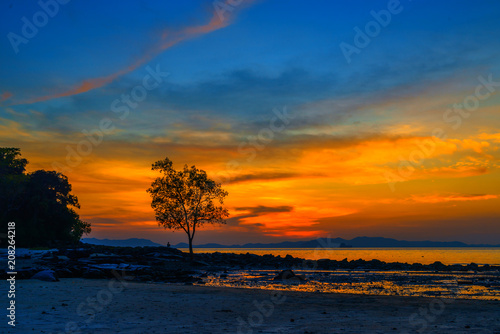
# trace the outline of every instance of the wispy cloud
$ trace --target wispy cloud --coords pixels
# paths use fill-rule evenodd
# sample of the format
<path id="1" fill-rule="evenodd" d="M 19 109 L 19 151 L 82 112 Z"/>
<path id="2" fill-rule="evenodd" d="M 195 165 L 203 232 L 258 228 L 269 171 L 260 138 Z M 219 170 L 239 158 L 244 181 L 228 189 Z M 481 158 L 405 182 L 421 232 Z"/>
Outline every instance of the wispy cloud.
<path id="1" fill-rule="evenodd" d="M 6 101 L 7 100 L 13 96 L 12 92 L 6 91 L 1 94 L 0 95 L 0 102 Z"/>
<path id="2" fill-rule="evenodd" d="M 262 172 L 260 173 L 244 174 L 238 175 L 230 179 L 228 183 L 237 183 L 249 181 L 264 181 L 269 180 L 273 181 L 291 178 L 298 177 L 301 175 L 299 173 L 285 172 Z"/>
<path id="3" fill-rule="evenodd" d="M 278 206 L 274 207 L 266 206 L 259 205 L 261 206 L 249 207 L 236 207 L 235 210 L 238 211 L 248 211 L 250 214 L 257 215 L 265 214 L 270 213 L 285 212 L 289 212 L 293 210 L 293 206 Z"/>
<path id="4" fill-rule="evenodd" d="M 257 205 L 259 206 L 245 207 L 236 207 L 234 210 L 237 212 L 245 211 L 247 213 L 240 215 L 232 216 L 228 221 L 229 224 L 234 226 L 239 225 L 243 222 L 245 222 L 245 226 L 251 225 L 251 227 L 264 226 L 262 223 L 248 222 L 247 219 L 252 218 L 269 215 L 269 214 L 284 213 L 288 213 L 294 210 L 293 206 L 269 206 Z"/>
<path id="5" fill-rule="evenodd" d="M 214 10 L 211 14 L 212 15 L 208 23 L 201 25 L 189 26 L 177 31 L 168 29 L 162 32 L 156 44 L 152 45 L 148 49 L 144 51 L 142 56 L 130 65 L 114 73 L 104 76 L 96 78 L 92 78 L 85 80 L 80 84 L 68 90 L 48 95 L 38 97 L 24 101 L 17 102 L 11 105 L 29 104 L 75 95 L 86 92 L 105 86 L 120 77 L 135 70 L 142 65 L 148 62 L 162 52 L 183 41 L 202 35 L 207 34 L 225 27 L 233 23 L 235 11 L 233 11 L 233 17 L 229 17 L 223 20 L 220 17 Z M 230 0 L 225 1 L 226 5 Z M 252 2 L 250 0 L 247 5 Z"/>
<path id="6" fill-rule="evenodd" d="M 498 198 L 498 195 L 480 194 L 462 194 L 440 195 L 429 195 L 421 196 L 415 195 L 411 197 L 411 200 L 416 202 L 423 203 L 437 203 L 459 201 L 476 201 L 494 199 Z"/>

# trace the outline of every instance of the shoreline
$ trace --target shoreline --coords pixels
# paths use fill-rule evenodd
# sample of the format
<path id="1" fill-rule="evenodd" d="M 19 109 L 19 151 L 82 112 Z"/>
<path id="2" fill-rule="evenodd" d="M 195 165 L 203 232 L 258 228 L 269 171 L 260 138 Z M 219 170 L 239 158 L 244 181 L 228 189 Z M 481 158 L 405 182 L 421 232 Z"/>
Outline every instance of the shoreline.
<path id="1" fill-rule="evenodd" d="M 493 300 L 500 300 L 500 266 L 495 266 L 470 264 L 466 266 L 458 265 L 445 265 L 437 261 L 431 265 L 392 263 L 386 263 L 378 260 L 366 261 L 362 260 L 344 261 L 326 260 L 308 261 L 290 256 L 221 253 L 195 254 L 194 261 L 189 260 L 189 255 L 173 248 L 161 247 L 148 247 L 142 248 L 98 246 L 90 246 L 79 249 L 56 249 L 48 252 L 38 251 L 17 258 L 17 268 L 16 280 L 29 279 L 40 273 L 46 281 L 55 281 L 62 278 L 112 279 L 117 271 L 129 281 L 165 283 L 181 283 L 222 287 L 255 287 L 263 290 L 268 289 L 345 293 L 364 295 L 422 296 Z M 5 269 L 2 278 L 9 278 Z M 290 272 L 285 277 L 283 272 Z"/>
<path id="2" fill-rule="evenodd" d="M 7 333 L 41 332 L 52 333 L 70 333 L 65 328 L 79 329 L 80 333 L 212 333 L 327 333 L 412 333 L 424 328 L 427 333 L 494 333 L 500 330 L 499 301 L 492 301 L 395 296 L 383 296 L 286 291 L 185 285 L 179 284 L 162 284 L 120 281 L 116 279 L 97 279 L 66 278 L 56 282 L 45 282 L 34 280 L 19 281 L 17 304 L 17 327 L 7 329 Z"/>

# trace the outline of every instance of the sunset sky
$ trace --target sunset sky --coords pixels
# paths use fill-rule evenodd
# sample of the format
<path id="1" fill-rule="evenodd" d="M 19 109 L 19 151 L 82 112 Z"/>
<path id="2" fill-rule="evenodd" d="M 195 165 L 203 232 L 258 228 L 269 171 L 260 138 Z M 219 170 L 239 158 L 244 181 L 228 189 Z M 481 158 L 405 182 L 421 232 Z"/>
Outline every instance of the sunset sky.
<path id="1" fill-rule="evenodd" d="M 500 236 L 500 2 L 496 1 L 280 1 L 70 1 L 44 10 L 36 1 L 1 1 L 0 6 L 0 146 L 18 147 L 30 163 L 27 171 L 56 169 L 67 175 L 80 202 L 79 216 L 92 224 L 91 238 L 146 238 L 162 244 L 187 241 L 185 233 L 165 231 L 156 224 L 147 189 L 157 174 L 151 170 L 151 163 L 169 156 L 176 168 L 193 164 L 221 182 L 229 194 L 225 203 L 231 215 L 227 225 L 201 229 L 195 237 L 195 244 L 210 242 L 228 244 L 336 237 L 379 236 L 410 240 L 456 240 L 471 243 L 498 243 Z"/>

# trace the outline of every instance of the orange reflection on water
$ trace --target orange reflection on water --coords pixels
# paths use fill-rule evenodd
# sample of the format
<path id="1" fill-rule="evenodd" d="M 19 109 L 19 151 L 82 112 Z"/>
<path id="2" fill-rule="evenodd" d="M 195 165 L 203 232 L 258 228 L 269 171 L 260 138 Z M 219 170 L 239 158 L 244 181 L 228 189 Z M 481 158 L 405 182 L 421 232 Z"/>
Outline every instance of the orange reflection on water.
<path id="1" fill-rule="evenodd" d="M 241 271 L 230 273 L 226 276 L 210 275 L 206 278 L 203 284 L 210 286 L 244 288 L 271 290 L 283 290 L 318 293 L 339 293 L 394 296 L 412 296 L 467 299 L 500 300 L 500 273 L 496 272 L 484 273 L 442 273 L 393 271 L 387 272 L 343 271 L 305 271 L 297 270 L 296 273 L 307 277 L 307 281 L 291 280 L 285 282 L 272 280 L 277 271 L 253 270 L 251 271 Z"/>
<path id="2" fill-rule="evenodd" d="M 258 255 L 263 255 L 270 254 L 283 257 L 290 255 L 294 257 L 311 260 L 328 259 L 340 261 L 346 258 L 348 261 L 362 259 L 368 261 L 375 259 L 385 262 L 393 262 L 430 264 L 439 261 L 446 265 L 457 264 L 467 264 L 472 263 L 481 264 L 500 265 L 500 248 L 472 247 L 466 248 L 334 248 L 330 249 L 318 248 L 292 248 L 286 249 L 282 248 L 278 249 L 262 248 L 201 248 L 195 249 L 195 253 L 213 253 L 213 252 L 242 254 L 251 253 Z"/>

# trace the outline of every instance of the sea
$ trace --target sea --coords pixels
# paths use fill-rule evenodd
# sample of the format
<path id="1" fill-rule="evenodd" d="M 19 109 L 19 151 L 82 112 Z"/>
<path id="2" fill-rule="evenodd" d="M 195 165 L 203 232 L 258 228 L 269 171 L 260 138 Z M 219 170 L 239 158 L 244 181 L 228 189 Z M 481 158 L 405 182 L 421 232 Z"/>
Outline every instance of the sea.
<path id="1" fill-rule="evenodd" d="M 297 291 L 316 293 L 346 293 L 355 294 L 411 296 L 460 299 L 500 300 L 500 272 L 496 269 L 488 271 L 456 271 L 439 272 L 432 270 L 423 271 L 395 270 L 386 271 L 381 270 L 352 269 L 322 270 L 298 267 L 293 269 L 294 273 L 304 278 L 281 281 L 273 280 L 278 271 L 253 269 L 231 270 L 227 272 L 207 272 L 203 281 L 198 283 L 206 286 Z M 261 255 L 270 254 L 284 256 L 288 255 L 309 260 L 328 259 L 341 261 L 345 259 L 349 261 L 361 259 L 367 261 L 375 259 L 386 262 L 390 262 L 431 264 L 437 261 L 447 265 L 457 264 L 500 265 L 500 248 L 481 248 L 349 248 L 327 249 L 301 248 L 281 249 L 237 248 L 202 248 L 193 250 L 197 253 L 219 252 L 224 253 L 251 253 Z"/>
<path id="2" fill-rule="evenodd" d="M 385 262 L 391 262 L 431 264 L 437 261 L 447 265 L 458 264 L 466 264 L 475 263 L 479 265 L 489 264 L 490 265 L 500 265 L 500 247 L 493 248 L 473 247 L 465 248 L 334 248 L 330 249 L 318 248 L 275 248 L 202 248 L 194 249 L 194 253 L 211 253 L 215 252 L 240 254 L 251 253 L 259 255 L 271 254 L 284 257 L 288 255 L 309 260 L 329 259 L 340 261 L 346 258 L 348 261 L 361 259 L 368 261 L 375 259 Z M 183 251 L 190 251 L 187 249 L 179 248 Z"/>

